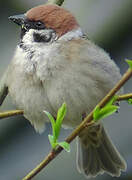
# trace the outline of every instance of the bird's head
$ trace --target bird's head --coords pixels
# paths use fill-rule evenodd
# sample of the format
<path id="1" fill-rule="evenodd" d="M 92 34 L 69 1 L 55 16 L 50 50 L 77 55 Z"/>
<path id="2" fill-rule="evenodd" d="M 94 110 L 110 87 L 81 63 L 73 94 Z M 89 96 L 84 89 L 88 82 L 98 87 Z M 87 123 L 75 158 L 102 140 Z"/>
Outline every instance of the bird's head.
<path id="1" fill-rule="evenodd" d="M 56 37 L 59 38 L 66 34 L 66 33 L 70 32 L 79 28 L 79 26 L 74 16 L 67 10 L 66 10 L 63 8 L 56 5 L 46 4 L 48 5 L 41 5 L 33 8 L 28 11 L 24 14 L 12 16 L 9 17 L 10 21 L 11 20 L 20 26 L 21 26 L 21 40 L 28 32 L 31 36 L 32 35 L 34 41 L 37 42 L 49 42 L 54 38 Z"/>

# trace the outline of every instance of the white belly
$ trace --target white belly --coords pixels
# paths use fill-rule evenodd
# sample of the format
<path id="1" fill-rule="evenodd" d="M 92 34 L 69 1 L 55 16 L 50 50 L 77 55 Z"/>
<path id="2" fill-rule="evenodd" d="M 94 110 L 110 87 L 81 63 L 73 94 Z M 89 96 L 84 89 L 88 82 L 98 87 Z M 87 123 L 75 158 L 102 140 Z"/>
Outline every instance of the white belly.
<path id="1" fill-rule="evenodd" d="M 81 60 L 76 63 L 68 60 L 61 56 L 55 59 L 54 57 L 48 56 L 51 58 L 45 58 L 36 54 L 37 55 L 34 59 L 34 61 L 29 61 L 29 59 L 25 58 L 25 55 L 22 55 L 21 59 L 16 55 L 10 67 L 10 75 L 8 83 L 9 88 L 9 92 L 13 100 L 19 109 L 24 109 L 24 115 L 34 126 L 36 130 L 40 132 L 44 127 L 44 123 L 48 121 L 47 116 L 42 112 L 45 110 L 56 116 L 57 111 L 64 101 L 67 105 L 67 113 L 66 117 L 63 122 L 64 125 L 70 127 L 74 127 L 78 125 L 82 120 L 82 114 L 89 113 L 114 85 L 120 77 L 119 69 L 108 58 L 108 67 L 103 64 L 99 64 L 92 60 Z M 41 57 L 40 60 L 36 58 Z M 97 62 L 99 61 L 97 58 Z"/>

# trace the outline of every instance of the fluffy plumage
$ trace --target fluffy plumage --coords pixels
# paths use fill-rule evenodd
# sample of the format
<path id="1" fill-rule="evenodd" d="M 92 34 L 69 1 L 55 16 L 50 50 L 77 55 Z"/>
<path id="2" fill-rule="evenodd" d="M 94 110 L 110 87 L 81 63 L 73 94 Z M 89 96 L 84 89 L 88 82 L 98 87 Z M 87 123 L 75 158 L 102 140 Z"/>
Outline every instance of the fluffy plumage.
<path id="1" fill-rule="evenodd" d="M 43 109 L 49 111 L 52 115 L 56 116 L 57 111 L 63 102 L 66 102 L 68 110 L 66 117 L 63 122 L 63 126 L 71 128 L 76 127 L 82 120 L 82 116 L 84 113 L 88 114 L 97 104 L 113 87 L 121 77 L 119 69 L 106 52 L 84 37 L 82 31 L 73 15 L 66 10 L 55 5 L 41 5 L 43 6 L 36 7 L 28 11 L 25 19 L 19 19 L 19 24 L 22 24 L 22 28 L 24 28 L 23 35 L 20 43 L 17 47 L 13 60 L 7 69 L 8 77 L 6 80 L 6 85 L 8 86 L 9 92 L 13 100 L 17 107 L 24 110 L 24 115 L 31 123 L 38 132 L 43 132 L 45 123 L 48 122 L 47 116 L 43 113 Z M 119 176 L 121 171 L 126 169 L 125 161 L 123 160 L 107 135 L 102 125 L 97 124 L 89 129 L 86 128 L 79 136 L 78 147 L 78 166 L 79 172 L 85 174 L 86 177 L 93 177 L 104 172 L 106 172 L 114 176 Z M 45 23 L 45 28 L 41 29 L 37 26 L 33 24 L 37 22 L 43 27 Z"/>

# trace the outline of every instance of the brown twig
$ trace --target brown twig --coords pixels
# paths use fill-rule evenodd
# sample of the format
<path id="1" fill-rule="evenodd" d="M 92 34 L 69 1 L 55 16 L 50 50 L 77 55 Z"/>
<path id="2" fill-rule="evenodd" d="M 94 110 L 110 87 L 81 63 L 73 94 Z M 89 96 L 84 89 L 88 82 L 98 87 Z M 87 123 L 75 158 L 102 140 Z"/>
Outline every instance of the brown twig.
<path id="1" fill-rule="evenodd" d="M 117 101 L 121 101 L 125 100 L 132 99 L 132 93 L 127 93 L 129 94 L 126 94 L 118 96 Z"/>
<path id="2" fill-rule="evenodd" d="M 24 111 L 22 110 L 9 110 L 11 111 L 0 112 L 0 119 L 2 119 L 10 117 L 19 115 L 23 115 L 24 113 Z M 119 97 L 115 100 L 119 101 L 122 101 L 127 100 L 131 98 L 132 98 L 132 93 L 127 93 L 129 94 L 125 94 L 118 96 Z"/>
<path id="3" fill-rule="evenodd" d="M 56 150 L 50 152 L 42 162 L 26 176 L 24 176 L 26 177 L 22 179 L 25 180 L 30 180 L 35 176 L 51 162 L 63 149 L 59 146 Z M 115 86 L 104 98 L 105 99 L 102 99 L 98 105 L 100 106 L 98 107 L 104 107 L 109 100 L 116 94 L 125 83 L 129 80 L 132 75 L 132 69 L 128 69 L 128 70 L 123 76 L 121 79 Z M 94 109 L 84 120 L 71 134 L 67 137 L 65 141 L 69 143 L 71 143 L 82 130 L 87 126 L 89 126 L 93 124 L 94 123 L 93 120 L 93 113 Z M 123 97 L 123 96 L 119 98 L 122 99 L 123 99 Z M 131 97 L 130 95 L 129 97 Z"/>
<path id="4" fill-rule="evenodd" d="M 22 115 L 23 115 L 24 111 L 23 113 L 23 110 L 9 110 L 11 111 L 1 112 L 0 113 L 0 119 L 1 119 L 13 116 Z"/>

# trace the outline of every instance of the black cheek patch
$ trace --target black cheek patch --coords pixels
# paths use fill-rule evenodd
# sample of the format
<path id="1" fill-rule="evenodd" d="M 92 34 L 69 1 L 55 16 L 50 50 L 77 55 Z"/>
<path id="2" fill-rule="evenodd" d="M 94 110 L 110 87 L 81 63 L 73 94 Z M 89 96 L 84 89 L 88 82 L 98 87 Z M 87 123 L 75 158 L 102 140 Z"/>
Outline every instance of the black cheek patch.
<path id="1" fill-rule="evenodd" d="M 34 33 L 33 36 L 35 42 L 44 42 L 45 43 L 50 41 L 52 37 L 52 33 L 51 33 L 48 35 L 43 35 L 43 36 L 38 33 Z"/>
<path id="2" fill-rule="evenodd" d="M 35 33 L 34 32 L 33 37 L 35 42 L 41 42 L 41 36 L 39 34 Z"/>

